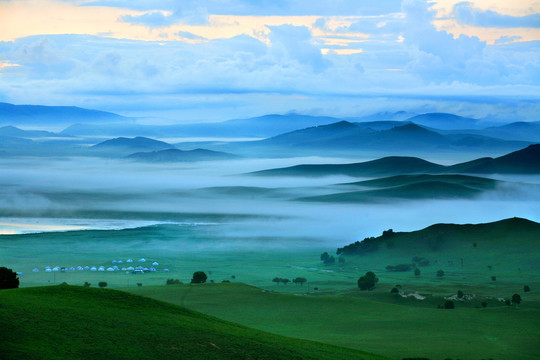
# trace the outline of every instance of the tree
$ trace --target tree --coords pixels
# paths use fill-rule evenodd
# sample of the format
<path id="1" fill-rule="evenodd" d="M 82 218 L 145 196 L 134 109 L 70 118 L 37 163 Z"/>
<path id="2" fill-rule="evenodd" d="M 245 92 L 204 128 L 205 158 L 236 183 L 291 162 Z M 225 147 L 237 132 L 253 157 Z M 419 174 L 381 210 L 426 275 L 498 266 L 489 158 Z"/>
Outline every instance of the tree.
<path id="1" fill-rule="evenodd" d="M 274 282 L 279 286 L 280 281 L 281 283 L 281 278 L 277 277 L 276 276 L 273 280 L 272 278 L 272 282 Z"/>
<path id="2" fill-rule="evenodd" d="M 84 284 L 84 287 L 89 287 L 92 285 L 90 283 L 86 281 Z"/>
<path id="3" fill-rule="evenodd" d="M 207 275 L 202 271 L 196 271 L 195 273 L 194 271 L 191 281 L 192 284 L 201 283 L 205 283 L 207 279 Z"/>
<path id="4" fill-rule="evenodd" d="M 420 269 L 416 268 L 414 272 L 415 277 L 416 276 L 420 276 L 421 274 L 421 273 Z"/>
<path id="5" fill-rule="evenodd" d="M 0 267 L 0 289 L 5 289 L 18 288 L 19 286 L 19 280 L 17 276 L 17 273 L 12 270 L 5 267 Z"/>
<path id="6" fill-rule="evenodd" d="M 525 285 L 523 291 L 526 292 L 530 292 L 530 287 L 527 285 Z"/>
<path id="7" fill-rule="evenodd" d="M 290 282 L 290 280 L 286 278 L 282 278 L 280 281 L 285 285 Z"/>
<path id="8" fill-rule="evenodd" d="M 438 270 L 436 274 L 438 278 L 439 277 L 444 277 L 445 274 L 443 270 Z"/>
<path id="9" fill-rule="evenodd" d="M 104 288 L 108 286 L 108 283 L 103 281 L 102 281 L 98 283 L 98 285 L 100 288 Z"/>
<path id="10" fill-rule="evenodd" d="M 464 297 L 464 294 L 462 290 L 458 290 L 457 293 L 457 297 L 461 299 L 462 298 Z"/>
<path id="11" fill-rule="evenodd" d="M 520 295 L 518 294 L 513 294 L 512 299 L 512 303 L 516 305 L 516 307 L 520 304 L 522 300 Z"/>
<path id="12" fill-rule="evenodd" d="M 397 287 L 393 287 L 390 292 L 392 294 L 399 294 L 399 291 Z"/>
<path id="13" fill-rule="evenodd" d="M 369 271 L 363 276 L 359 278 L 357 282 L 358 286 L 362 291 L 366 290 L 370 290 L 374 288 L 376 283 L 378 282 L 378 278 L 376 276 L 374 272 Z"/>
<path id="14" fill-rule="evenodd" d="M 292 282 L 296 284 L 300 284 L 302 287 L 304 283 L 307 282 L 307 279 L 302 277 L 298 277 L 292 280 Z"/>
<path id="15" fill-rule="evenodd" d="M 321 254 L 320 258 L 324 263 L 325 265 L 329 265 L 335 263 L 335 259 L 332 255 L 331 257 L 327 252 L 325 252 Z"/>

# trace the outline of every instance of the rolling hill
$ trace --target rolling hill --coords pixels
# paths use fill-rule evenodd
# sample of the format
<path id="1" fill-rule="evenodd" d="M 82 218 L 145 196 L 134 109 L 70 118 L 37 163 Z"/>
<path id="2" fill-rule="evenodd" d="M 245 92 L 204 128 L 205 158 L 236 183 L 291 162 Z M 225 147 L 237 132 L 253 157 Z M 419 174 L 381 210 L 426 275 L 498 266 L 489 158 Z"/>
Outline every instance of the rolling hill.
<path id="1" fill-rule="evenodd" d="M 485 178 L 462 175 L 432 175 L 423 174 L 419 175 L 401 175 L 371 180 L 349 183 L 342 185 L 355 186 L 365 188 L 376 188 L 376 190 L 366 190 L 343 192 L 331 194 L 299 198 L 296 200 L 305 201 L 332 202 L 344 203 L 371 202 L 384 199 L 405 199 L 409 200 L 440 199 L 473 198 L 481 194 L 485 191 L 495 189 L 499 181 Z"/>
<path id="2" fill-rule="evenodd" d="M 223 160 L 238 159 L 239 157 L 233 154 L 222 152 L 220 152 L 204 149 L 184 150 L 174 149 L 163 150 L 148 152 L 137 152 L 126 157 L 129 159 L 138 161 L 155 162 L 185 162 L 200 161 Z"/>
<path id="3" fill-rule="evenodd" d="M 306 176 L 310 177 L 317 176 L 344 175 L 356 177 L 368 176 L 370 177 L 406 174 L 417 174 L 421 173 L 430 174 L 498 173 L 511 174 L 540 174 L 540 144 L 535 144 L 522 149 L 497 158 L 482 158 L 449 166 L 440 165 L 416 157 L 387 157 L 362 163 L 340 164 L 320 164 L 302 165 L 258 171 L 250 174 L 269 176 Z"/>
<path id="4" fill-rule="evenodd" d="M 154 139 L 143 137 L 128 138 L 122 137 L 111 139 L 97 144 L 90 147 L 90 151 L 95 153 L 115 155 L 116 156 L 125 156 L 134 153 L 141 152 L 157 151 L 176 148 L 173 145 Z"/>
<path id="5" fill-rule="evenodd" d="M 0 299 L 0 323 L 9 325 L 9 331 L 4 331 L 0 339 L 1 359 L 140 359 L 145 358 L 160 359 L 272 359 L 386 359 L 385 357 L 373 355 L 356 350 L 266 333 L 221 320 L 178 306 L 135 295 L 113 290 L 72 286 L 51 286 L 45 287 L 3 290 Z"/>
<path id="6" fill-rule="evenodd" d="M 454 165 L 447 168 L 445 172 L 464 173 L 509 173 L 532 174 L 536 174 L 540 173 L 540 144 L 534 144 L 525 148 L 497 158 L 482 158 L 467 162 Z"/>

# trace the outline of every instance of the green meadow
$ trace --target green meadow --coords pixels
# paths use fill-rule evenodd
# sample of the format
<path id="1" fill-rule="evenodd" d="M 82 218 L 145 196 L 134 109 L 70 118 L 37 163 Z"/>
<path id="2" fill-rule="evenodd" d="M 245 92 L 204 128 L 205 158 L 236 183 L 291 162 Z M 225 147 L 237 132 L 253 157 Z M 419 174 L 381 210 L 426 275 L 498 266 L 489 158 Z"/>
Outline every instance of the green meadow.
<path id="1" fill-rule="evenodd" d="M 537 344 L 540 337 L 540 282 L 538 275 L 540 224 L 516 218 L 488 224 L 474 225 L 439 224 L 414 232 L 396 232 L 390 237 L 381 236 L 372 239 L 378 246 L 376 251 L 355 255 L 346 252 L 341 262 L 335 248 L 302 246 L 299 238 L 282 238 L 278 241 L 291 246 L 275 247 L 276 239 L 256 238 L 250 239 L 225 235 L 224 225 L 159 225 L 133 229 L 97 231 L 78 231 L 1 236 L 2 263 L 23 273 L 21 287 L 60 284 L 81 285 L 88 281 L 93 289 L 102 280 L 110 287 L 153 298 L 266 332 L 370 352 L 393 358 L 424 357 L 431 359 L 537 359 L 540 355 Z M 43 272 L 44 266 L 112 266 L 112 260 L 133 259 L 135 267 L 143 256 L 146 260 L 144 267 L 158 261 L 157 272 L 134 274 L 126 271 L 104 272 L 75 271 Z M 430 264 L 416 267 L 422 272 L 416 277 L 412 268 L 404 272 L 388 271 L 387 266 L 411 263 L 414 256 L 426 258 Z M 373 291 L 360 291 L 355 282 L 367 271 L 374 271 L 379 279 Z M 194 271 L 206 271 L 210 283 L 199 285 L 188 285 Z M 273 277 L 289 278 L 304 277 L 308 282 L 302 286 L 291 283 L 285 285 L 272 282 Z M 324 250 L 336 257 L 335 264 L 325 265 L 319 258 Z M 504 304 L 515 294 L 519 294 L 523 300 L 519 306 Z M 448 297 L 454 299 L 455 309 L 440 309 Z M 167 279 L 178 279 L 186 285 L 165 285 Z M 456 299 L 459 290 L 466 295 L 464 299 Z M 399 294 L 389 293 L 399 284 Z M 436 275 L 438 270 L 444 270 L 443 278 Z M 524 292 L 524 285 L 530 286 L 531 292 Z"/>
<path id="2" fill-rule="evenodd" d="M 0 358 L 24 360 L 37 359 L 145 359 L 259 359 L 338 359 L 383 360 L 387 358 L 351 349 L 275 335 L 238 325 L 170 304 L 113 290 L 87 288 L 71 286 L 50 286 L 30 288 L 3 290 L 0 299 L 0 322 L 4 330 L 0 339 Z"/>

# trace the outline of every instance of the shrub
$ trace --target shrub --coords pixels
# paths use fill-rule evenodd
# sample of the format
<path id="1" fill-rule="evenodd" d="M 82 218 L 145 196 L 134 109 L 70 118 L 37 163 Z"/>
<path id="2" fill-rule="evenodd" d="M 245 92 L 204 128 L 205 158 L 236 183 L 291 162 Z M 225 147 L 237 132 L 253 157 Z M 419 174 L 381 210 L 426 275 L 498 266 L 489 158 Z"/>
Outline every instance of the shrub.
<path id="1" fill-rule="evenodd" d="M 170 278 L 172 279 L 167 279 L 166 282 L 167 286 L 168 285 L 184 284 L 180 281 L 181 280 L 175 279 Z"/>
<path id="2" fill-rule="evenodd" d="M 90 283 L 86 281 L 83 286 L 85 287 L 89 287 L 92 285 Z"/>
<path id="3" fill-rule="evenodd" d="M 508 299 L 506 301 L 505 299 L 505 303 L 508 307 L 509 306 L 513 303 L 510 302 L 512 301 Z"/>
<path id="4" fill-rule="evenodd" d="M 421 273 L 420 269 L 416 268 L 414 272 L 415 277 L 416 276 L 420 276 L 421 274 Z"/>
<path id="5" fill-rule="evenodd" d="M 444 277 L 445 274 L 443 270 L 438 270 L 436 274 L 438 278 L 439 277 Z"/>
<path id="6" fill-rule="evenodd" d="M 513 294 L 512 299 L 512 303 L 518 305 L 520 304 L 522 300 L 520 295 L 518 294 Z"/>
<path id="7" fill-rule="evenodd" d="M 451 300 L 446 300 L 444 304 L 444 309 L 454 309 L 455 307 L 455 305 L 453 301 Z"/>
<path id="8" fill-rule="evenodd" d="M 463 291 L 459 290 L 458 289 L 457 295 L 458 299 L 459 297 L 460 299 L 464 297 L 464 295 Z"/>
<path id="9" fill-rule="evenodd" d="M 483 308 L 487 307 L 487 302 L 483 301 L 482 303 L 481 301 L 481 305 Z"/>
<path id="10" fill-rule="evenodd" d="M 137 283 L 138 288 L 139 287 L 142 287 L 143 285 L 143 284 L 139 282 L 140 283 Z"/>
<path id="11" fill-rule="evenodd" d="M 397 287 L 393 287 L 390 292 L 392 294 L 399 294 L 399 291 Z"/>
<path id="12" fill-rule="evenodd" d="M 367 290 L 372 290 L 375 286 L 375 285 L 378 281 L 378 279 L 374 273 L 370 271 L 363 276 L 359 278 L 357 282 L 358 286 L 362 291 Z"/>
<path id="13" fill-rule="evenodd" d="M 431 263 L 430 262 L 428 259 L 424 257 L 414 256 L 411 260 L 419 266 L 427 266 Z"/>
<path id="14" fill-rule="evenodd" d="M 222 280 L 222 283 L 230 283 L 230 281 L 228 280 Z"/>
<path id="15" fill-rule="evenodd" d="M 12 270 L 5 267 L 0 267 L 0 289 L 5 289 L 18 288 L 19 286 L 19 280 L 17 276 L 17 273 Z"/>
<path id="16" fill-rule="evenodd" d="M 530 292 L 530 287 L 527 285 L 525 285 L 523 289 L 524 292 Z"/>
<path id="17" fill-rule="evenodd" d="M 103 281 L 102 281 L 98 283 L 98 285 L 100 288 L 104 288 L 108 286 L 108 283 Z"/>
<path id="18" fill-rule="evenodd" d="M 197 283 L 205 283 L 207 279 L 207 275 L 202 271 L 197 271 L 195 272 L 194 272 L 191 282 L 192 284 Z"/>
<path id="19" fill-rule="evenodd" d="M 412 266 L 411 264 L 400 264 L 396 265 L 392 265 L 386 266 L 386 270 L 390 271 L 391 272 L 406 272 L 411 270 Z"/>
<path id="20" fill-rule="evenodd" d="M 496 281 L 496 276 L 491 276 L 491 281 Z"/>
<path id="21" fill-rule="evenodd" d="M 68 285 L 68 283 L 64 281 L 64 282 L 61 283 L 60 286 L 64 286 Z"/>

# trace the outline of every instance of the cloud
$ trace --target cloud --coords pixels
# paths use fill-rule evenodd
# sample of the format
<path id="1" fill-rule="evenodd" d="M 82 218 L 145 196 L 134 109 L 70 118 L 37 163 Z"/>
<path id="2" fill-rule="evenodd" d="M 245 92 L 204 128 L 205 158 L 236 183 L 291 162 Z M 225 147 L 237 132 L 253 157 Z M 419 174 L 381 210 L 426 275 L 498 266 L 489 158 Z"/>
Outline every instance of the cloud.
<path id="1" fill-rule="evenodd" d="M 121 17 L 122 21 L 134 24 L 139 24 L 147 26 L 151 28 L 158 27 L 166 27 L 175 24 L 198 25 L 203 25 L 208 24 L 208 17 L 209 15 L 205 7 L 197 6 L 185 6 L 185 3 L 179 3 L 170 11 L 151 10 L 141 15 L 125 15 Z"/>
<path id="2" fill-rule="evenodd" d="M 310 31 L 307 27 L 302 26 L 284 25 L 279 26 L 269 26 L 270 31 L 271 51 L 279 59 L 296 61 L 301 64 L 306 64 L 310 66 L 314 72 L 320 72 L 325 70 L 330 64 L 324 59 L 319 48 L 314 44 L 314 40 Z"/>
<path id="3" fill-rule="evenodd" d="M 455 18 L 458 22 L 469 25 L 483 27 L 506 28 L 517 28 L 521 27 L 526 28 L 540 28 L 540 14 L 537 13 L 523 16 L 513 16 L 501 14 L 491 10 L 482 10 L 474 7 L 474 4 L 470 2 L 462 2 L 454 5 L 453 12 Z"/>

